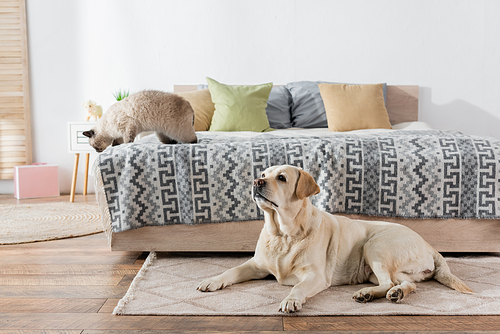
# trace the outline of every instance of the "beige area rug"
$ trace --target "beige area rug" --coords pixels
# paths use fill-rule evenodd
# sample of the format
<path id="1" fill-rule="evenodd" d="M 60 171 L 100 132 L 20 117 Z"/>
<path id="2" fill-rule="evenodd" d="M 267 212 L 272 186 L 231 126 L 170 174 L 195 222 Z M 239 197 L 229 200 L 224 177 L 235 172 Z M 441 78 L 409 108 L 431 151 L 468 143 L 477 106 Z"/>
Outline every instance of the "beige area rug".
<path id="1" fill-rule="evenodd" d="M 234 285 L 215 292 L 200 292 L 195 289 L 203 279 L 216 275 L 247 260 L 249 256 L 220 254 L 211 255 L 203 254 L 182 254 L 156 253 L 152 252 L 137 275 L 125 297 L 120 301 L 113 313 L 120 315 L 283 315 L 278 312 L 280 302 L 289 294 L 291 287 L 281 285 L 273 279 L 256 280 Z M 435 281 L 418 283 L 416 292 L 409 295 L 399 304 L 394 304 L 386 299 L 381 299 L 365 304 L 358 303 L 352 300 L 353 293 L 369 284 L 332 287 L 309 299 L 297 315 L 308 316 L 331 315 L 500 315 L 500 256 L 475 256 L 463 258 L 447 258 L 451 271 L 463 279 L 476 293 L 472 295 L 462 294 L 446 287 Z"/>
<path id="2" fill-rule="evenodd" d="M 21 204 L 0 204 L 0 244 L 12 244 L 51 240 L 92 234 L 102 232 L 103 228 L 100 215 L 97 204 L 83 203 L 57 202 L 53 203 Z"/>

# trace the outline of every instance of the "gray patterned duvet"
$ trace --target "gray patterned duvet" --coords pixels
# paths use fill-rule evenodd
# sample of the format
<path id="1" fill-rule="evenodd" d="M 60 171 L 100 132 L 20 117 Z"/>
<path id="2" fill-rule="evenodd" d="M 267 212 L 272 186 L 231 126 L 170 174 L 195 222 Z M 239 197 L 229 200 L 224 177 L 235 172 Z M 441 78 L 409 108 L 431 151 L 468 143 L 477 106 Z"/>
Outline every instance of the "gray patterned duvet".
<path id="1" fill-rule="evenodd" d="M 263 215 L 251 199 L 251 185 L 264 169 L 272 165 L 287 164 L 300 166 L 314 177 L 322 191 L 311 199 L 314 205 L 330 213 L 348 213 L 415 218 L 500 218 L 500 140 L 472 136 L 454 132 L 428 131 L 388 131 L 366 134 L 344 134 L 334 133 L 318 136 L 279 136 L 272 133 L 261 134 L 251 138 L 218 135 L 211 133 L 199 133 L 199 144 L 162 145 L 153 136 L 144 138 L 137 142 L 109 148 L 99 155 L 95 168 L 101 179 L 113 232 L 156 225 L 215 223 L 263 219 Z"/>

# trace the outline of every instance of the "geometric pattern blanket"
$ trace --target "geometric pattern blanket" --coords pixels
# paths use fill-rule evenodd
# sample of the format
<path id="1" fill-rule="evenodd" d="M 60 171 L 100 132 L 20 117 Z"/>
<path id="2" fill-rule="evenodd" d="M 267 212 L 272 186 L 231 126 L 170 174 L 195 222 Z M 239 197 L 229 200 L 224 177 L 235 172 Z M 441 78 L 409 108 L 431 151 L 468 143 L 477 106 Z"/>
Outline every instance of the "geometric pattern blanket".
<path id="1" fill-rule="evenodd" d="M 500 218 L 500 140 L 444 131 L 427 130 L 423 131 L 392 131 L 370 134 L 334 134 L 323 136 L 277 136 L 267 133 L 248 138 L 215 135 L 211 133 L 198 133 L 199 143 L 167 145 L 160 143 L 154 138 L 108 148 L 96 159 L 97 169 L 102 179 L 113 232 L 158 225 L 215 223 L 264 219 L 263 215 L 251 198 L 251 188 L 254 180 L 269 166 L 285 164 L 299 166 L 312 175 L 322 191 L 311 198 L 312 204 L 327 212 L 413 218 L 474 218 L 491 219 Z"/>

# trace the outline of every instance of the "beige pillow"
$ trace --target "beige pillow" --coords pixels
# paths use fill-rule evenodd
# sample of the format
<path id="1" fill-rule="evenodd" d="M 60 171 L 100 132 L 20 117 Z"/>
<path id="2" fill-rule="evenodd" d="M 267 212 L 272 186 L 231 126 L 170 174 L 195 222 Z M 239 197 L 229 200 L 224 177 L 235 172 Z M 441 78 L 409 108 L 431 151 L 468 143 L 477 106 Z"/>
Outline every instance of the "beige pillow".
<path id="1" fill-rule="evenodd" d="M 212 100 L 211 95 L 208 89 L 201 90 L 191 91 L 186 92 L 176 93 L 189 101 L 195 113 L 195 121 L 194 123 L 195 131 L 208 131 L 210 127 L 213 115 L 215 110 L 215 106 Z"/>
<path id="2" fill-rule="evenodd" d="M 392 129 L 389 118 L 385 105 L 383 91 L 383 84 L 350 85 L 344 84 L 318 84 L 326 112 L 329 131 L 347 131 L 363 129 L 375 129 L 379 128 Z"/>

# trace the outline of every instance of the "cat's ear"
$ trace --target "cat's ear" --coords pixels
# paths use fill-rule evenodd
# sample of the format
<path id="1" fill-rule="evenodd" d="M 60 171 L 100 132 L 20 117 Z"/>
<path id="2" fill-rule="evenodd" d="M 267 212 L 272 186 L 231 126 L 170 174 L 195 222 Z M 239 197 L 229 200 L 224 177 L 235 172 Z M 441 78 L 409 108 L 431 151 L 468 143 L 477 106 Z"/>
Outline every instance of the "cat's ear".
<path id="1" fill-rule="evenodd" d="M 93 137 L 95 134 L 94 130 L 88 130 L 90 131 L 85 131 L 84 130 L 83 135 L 89 138 Z"/>
<path id="2" fill-rule="evenodd" d="M 123 138 L 119 138 L 117 139 L 113 139 L 112 144 L 113 147 L 116 146 L 123 144 Z"/>

